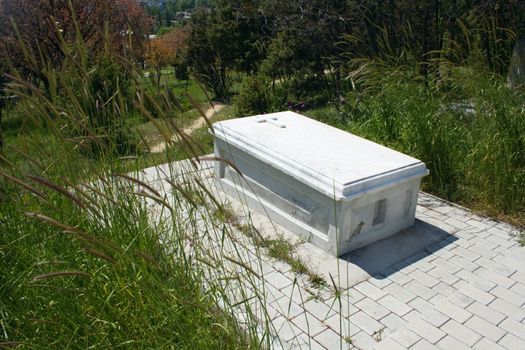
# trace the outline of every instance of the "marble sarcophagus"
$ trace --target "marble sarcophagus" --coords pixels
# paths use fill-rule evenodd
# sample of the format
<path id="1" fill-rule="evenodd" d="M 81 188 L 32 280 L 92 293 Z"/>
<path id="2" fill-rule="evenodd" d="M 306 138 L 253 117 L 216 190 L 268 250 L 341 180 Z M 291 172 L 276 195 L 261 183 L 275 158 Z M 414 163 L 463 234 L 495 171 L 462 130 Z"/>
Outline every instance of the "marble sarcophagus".
<path id="1" fill-rule="evenodd" d="M 394 234 L 414 223 L 416 205 L 421 178 L 429 173 L 425 164 L 414 158 L 293 112 L 281 112 L 218 122 L 213 125 L 215 140 L 215 156 L 225 160 L 216 162 L 215 171 L 218 185 L 231 196 L 241 200 L 257 211 L 268 214 L 275 221 L 318 246 L 338 256 Z"/>

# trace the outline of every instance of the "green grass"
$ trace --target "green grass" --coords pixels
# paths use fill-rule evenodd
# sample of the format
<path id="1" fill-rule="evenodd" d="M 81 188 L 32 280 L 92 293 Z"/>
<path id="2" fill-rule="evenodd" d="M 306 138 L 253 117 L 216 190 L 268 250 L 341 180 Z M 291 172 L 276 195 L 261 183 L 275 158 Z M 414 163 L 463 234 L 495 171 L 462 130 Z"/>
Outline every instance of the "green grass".
<path id="1" fill-rule="evenodd" d="M 507 89 L 503 79 L 463 67 L 453 70 L 449 79 L 435 86 L 427 86 L 411 78 L 405 71 L 375 68 L 375 74 L 362 77 L 360 89 L 347 95 L 346 104 L 341 111 L 329 106 L 306 112 L 312 117 L 413 156 L 425 162 L 431 174 L 423 180 L 423 189 L 451 201 L 520 226 L 525 227 L 525 120 L 523 116 L 523 91 Z M 464 113 L 452 104 L 465 103 L 473 103 L 475 113 Z"/>
<path id="2" fill-rule="evenodd" d="M 198 274 L 188 268 L 187 262 L 176 254 L 166 253 L 158 239 L 167 232 L 162 227 L 152 228 L 143 205 L 132 195 L 115 194 L 116 204 L 107 203 L 96 211 L 105 219 L 99 223 L 68 199 L 50 191 L 46 191 L 45 199 L 53 205 L 44 204 L 33 196 L 21 192 L 4 182 L 0 210 L 0 326 L 4 340 L 16 341 L 26 348 L 76 348 L 99 347 L 163 348 L 169 346 L 182 349 L 232 349 L 247 348 L 249 339 L 242 336 L 233 319 L 218 309 L 213 299 L 205 294 Z M 25 211 L 48 216 L 71 228 L 69 233 L 66 229 L 28 216 Z"/>
<path id="3" fill-rule="evenodd" d="M 195 101 L 201 104 L 208 102 L 209 93 L 205 91 L 203 86 L 197 83 L 195 79 L 191 78 L 187 81 L 177 80 L 173 72 L 173 68 L 164 68 L 161 74 L 160 87 L 158 87 L 156 83 L 155 72 L 151 70 L 142 71 L 142 74 L 148 74 L 148 76 L 143 76 L 139 78 L 142 86 L 148 91 L 151 92 L 169 89 L 176 96 L 180 99 L 180 104 L 183 110 L 183 111 L 194 108 L 186 96 L 187 95 L 191 96 Z"/>
<path id="4" fill-rule="evenodd" d="M 109 348 L 245 349 L 265 347 L 268 342 L 257 333 L 258 325 L 250 308 L 258 299 L 240 300 L 228 293 L 228 288 L 251 286 L 251 270 L 239 271 L 244 262 L 233 257 L 226 261 L 220 246 L 210 254 L 207 239 L 213 235 L 229 233 L 234 229 L 225 224 L 220 233 L 215 226 L 196 222 L 196 208 L 191 208 L 192 198 L 175 184 L 170 190 L 171 205 L 146 186 L 139 190 L 137 185 L 112 175 L 194 155 L 185 145 L 174 145 L 165 155 L 155 156 L 121 153 L 116 149 L 122 135 L 111 133 L 138 120 L 157 120 L 166 125 L 169 118 L 177 118 L 168 91 L 151 91 L 139 83 L 133 86 L 134 94 L 125 95 L 121 90 L 111 91 L 109 100 L 102 100 L 91 84 L 92 75 L 99 67 L 82 55 L 87 53 L 81 48 L 72 47 L 67 49 L 64 68 L 45 70 L 59 94 L 47 94 L 43 87 L 22 79 L 10 92 L 21 96 L 21 100 L 1 122 L 6 136 L 5 159 L 0 164 L 0 346 L 18 346 L 30 349 Z M 200 209 L 202 219 L 221 205 L 201 190 L 200 194 L 209 204 Z M 168 214 L 154 220 L 145 198 L 157 204 L 157 209 Z M 247 314 L 245 323 L 241 325 L 236 318 L 241 306 Z M 210 142 L 206 130 L 199 130 L 199 142 Z M 83 186 L 96 180 L 96 191 Z M 231 265 L 235 265 L 238 276 L 232 276 Z M 186 176 L 179 172 L 170 175 Z M 209 151 L 209 143 L 202 151 Z"/>
<path id="5" fill-rule="evenodd" d="M 280 234 L 273 238 L 263 237 L 251 224 L 241 223 L 232 209 L 228 207 L 223 207 L 213 212 L 213 216 L 219 221 L 223 223 L 227 223 L 234 227 L 246 236 L 252 239 L 255 245 L 266 250 L 268 256 L 285 263 L 289 265 L 294 273 L 306 276 L 311 284 L 313 288 L 321 288 L 328 285 L 323 277 L 311 269 L 301 258 L 297 256 L 296 249 L 297 245 L 302 242 L 294 244 Z"/>

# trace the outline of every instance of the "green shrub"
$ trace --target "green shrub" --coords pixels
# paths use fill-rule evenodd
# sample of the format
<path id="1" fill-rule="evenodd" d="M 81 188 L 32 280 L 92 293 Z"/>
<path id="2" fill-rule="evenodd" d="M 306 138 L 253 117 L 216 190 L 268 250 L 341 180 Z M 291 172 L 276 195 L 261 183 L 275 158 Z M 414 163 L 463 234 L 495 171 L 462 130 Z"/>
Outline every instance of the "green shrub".
<path id="1" fill-rule="evenodd" d="M 240 87 L 239 92 L 233 99 L 233 104 L 235 105 L 237 115 L 245 116 L 248 115 L 268 113 L 277 111 L 284 107 L 284 98 L 285 94 L 281 86 L 277 86 L 267 78 L 261 75 L 255 75 L 251 76 L 245 76 L 242 81 Z"/>

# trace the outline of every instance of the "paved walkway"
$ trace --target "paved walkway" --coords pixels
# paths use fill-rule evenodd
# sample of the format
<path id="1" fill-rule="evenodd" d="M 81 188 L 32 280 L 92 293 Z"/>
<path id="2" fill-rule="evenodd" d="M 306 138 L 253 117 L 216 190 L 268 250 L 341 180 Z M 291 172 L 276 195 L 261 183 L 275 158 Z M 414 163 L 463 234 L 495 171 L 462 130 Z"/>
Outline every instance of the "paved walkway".
<path id="1" fill-rule="evenodd" d="M 303 243 L 298 247 L 300 256 L 309 258 L 308 263 L 328 277 L 328 287 L 320 290 L 313 288 L 305 278 L 292 273 L 290 266 L 265 256 L 256 257 L 250 247 L 246 252 L 251 267 L 264 280 L 266 316 L 272 322 L 275 348 L 289 349 L 455 349 L 525 349 L 525 248 L 520 247 L 513 235 L 517 232 L 516 228 L 474 214 L 466 209 L 421 192 L 419 196 L 415 227 L 403 234 L 409 237 L 427 235 L 430 227 L 433 234 L 427 244 L 400 261 L 390 261 L 385 266 L 375 265 L 375 271 L 359 265 L 354 255 L 342 259 L 330 258 L 308 243 Z M 166 169 L 148 168 L 141 176 L 157 188 L 169 193 L 165 187 Z M 251 219 L 258 230 L 289 235 L 283 228 L 274 226 L 262 215 L 250 212 Z M 198 171 L 194 171 L 211 186 L 209 163 L 203 163 Z M 381 253 L 370 249 L 377 259 L 381 260 Z M 362 271 L 352 275 L 359 278 L 348 278 L 349 271 Z M 246 208 L 240 208 L 239 215 L 246 215 Z M 240 311 L 237 316 L 241 319 L 244 314 Z M 332 270 L 327 274 L 327 266 Z"/>

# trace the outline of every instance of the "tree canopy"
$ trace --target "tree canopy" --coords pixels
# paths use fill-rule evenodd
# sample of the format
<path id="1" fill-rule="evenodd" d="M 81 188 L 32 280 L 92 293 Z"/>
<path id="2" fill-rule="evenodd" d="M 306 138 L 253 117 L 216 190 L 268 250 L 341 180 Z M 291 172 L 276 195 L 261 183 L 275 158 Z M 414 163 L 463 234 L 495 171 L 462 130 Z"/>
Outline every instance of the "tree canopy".
<path id="1" fill-rule="evenodd" d="M 150 32 L 151 19 L 145 15 L 143 8 L 134 0 L 20 0 L 14 1 L 0 0 L 0 41 L 1 45 L 0 60 L 8 61 L 23 73 L 39 78 L 44 77 L 39 70 L 40 62 L 44 60 L 51 62 L 57 66 L 61 65 L 64 55 L 62 43 L 74 42 L 80 37 L 84 42 L 89 52 L 95 54 L 103 49 L 108 40 L 114 50 L 139 57 L 143 54 L 146 35 Z M 39 62 L 35 62 L 31 57 L 35 57 Z"/>

